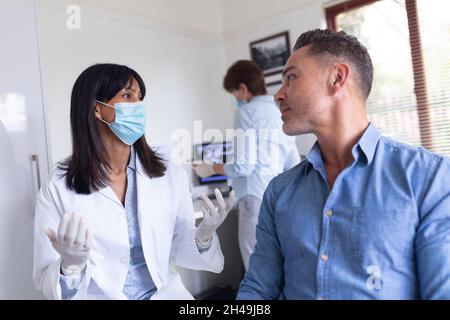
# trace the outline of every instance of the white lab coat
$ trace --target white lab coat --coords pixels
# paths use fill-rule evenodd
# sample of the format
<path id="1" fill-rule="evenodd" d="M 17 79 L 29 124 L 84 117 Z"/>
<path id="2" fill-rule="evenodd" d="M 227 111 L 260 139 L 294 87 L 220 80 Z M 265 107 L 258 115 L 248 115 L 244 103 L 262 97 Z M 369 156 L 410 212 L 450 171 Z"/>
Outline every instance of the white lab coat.
<path id="1" fill-rule="evenodd" d="M 62 170 L 57 169 L 39 192 L 36 207 L 34 238 L 34 254 L 33 279 L 36 286 L 48 299 L 61 299 L 60 274 L 60 257 L 43 231 L 45 225 L 57 230 L 63 213 L 79 212 L 88 223 L 92 241 L 90 255 L 81 285 L 73 299 L 128 299 L 122 292 L 127 274 L 130 256 L 127 222 L 124 208 L 111 188 L 107 187 L 97 192 L 86 195 L 77 194 L 66 187 L 65 178 L 61 177 Z M 219 273 L 223 270 L 224 259 L 217 235 L 214 235 L 210 249 L 200 254 L 194 241 L 195 231 L 195 221 L 192 203 L 187 182 L 187 174 L 179 167 L 167 162 L 167 171 L 163 177 L 150 179 L 145 173 L 138 157 L 136 157 L 138 205 L 138 214 L 143 250 L 149 271 L 157 290 L 151 299 L 193 299 L 192 295 L 186 289 L 173 265 L 196 270 L 203 270 Z"/>

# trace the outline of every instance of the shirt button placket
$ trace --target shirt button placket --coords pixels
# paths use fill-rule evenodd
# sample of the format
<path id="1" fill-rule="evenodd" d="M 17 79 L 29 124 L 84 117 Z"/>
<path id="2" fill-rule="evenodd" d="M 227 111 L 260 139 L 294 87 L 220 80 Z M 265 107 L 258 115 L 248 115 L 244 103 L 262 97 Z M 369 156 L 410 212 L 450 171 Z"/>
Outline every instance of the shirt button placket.
<path id="1" fill-rule="evenodd" d="M 326 292 L 324 292 L 325 288 L 329 285 L 326 283 L 327 276 L 325 272 L 327 263 L 329 259 L 329 255 L 326 253 L 329 248 L 328 247 L 330 227 L 330 220 L 333 215 L 333 211 L 330 207 L 323 212 L 327 219 L 323 219 L 322 227 L 324 236 L 321 240 L 320 253 L 320 272 L 319 276 L 320 282 L 318 283 L 319 287 L 318 286 L 319 292 L 319 299 L 321 300 L 326 299 Z"/>

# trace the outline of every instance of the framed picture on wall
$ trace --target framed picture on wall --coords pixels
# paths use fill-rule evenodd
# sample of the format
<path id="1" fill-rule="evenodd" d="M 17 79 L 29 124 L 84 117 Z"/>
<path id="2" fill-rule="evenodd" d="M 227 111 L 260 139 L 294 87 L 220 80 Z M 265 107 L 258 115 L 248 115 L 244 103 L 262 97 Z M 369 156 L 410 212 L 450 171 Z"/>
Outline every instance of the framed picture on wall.
<path id="1" fill-rule="evenodd" d="M 250 47 L 251 59 L 262 68 L 265 75 L 268 76 L 282 72 L 284 66 L 291 52 L 289 37 L 289 32 L 285 31 L 250 43 Z"/>
<path id="2" fill-rule="evenodd" d="M 275 95 L 280 88 L 281 88 L 282 84 L 282 82 L 281 81 L 278 81 L 269 83 L 266 84 L 267 92 L 270 95 Z"/>
<path id="3" fill-rule="evenodd" d="M 265 77 L 265 81 L 268 94 L 273 95 L 275 94 L 282 85 L 282 77 L 281 73 L 275 73 L 277 74 L 272 74 Z"/>

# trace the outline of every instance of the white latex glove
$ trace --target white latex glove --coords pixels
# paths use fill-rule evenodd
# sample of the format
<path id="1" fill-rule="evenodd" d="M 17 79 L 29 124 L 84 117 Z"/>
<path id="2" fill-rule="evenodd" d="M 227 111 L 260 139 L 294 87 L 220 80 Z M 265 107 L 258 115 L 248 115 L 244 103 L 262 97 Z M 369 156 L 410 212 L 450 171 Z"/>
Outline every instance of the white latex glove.
<path id="1" fill-rule="evenodd" d="M 80 214 L 74 213 L 70 214 L 66 212 L 62 217 L 57 234 L 52 228 L 44 227 L 44 231 L 50 240 L 55 250 L 61 255 L 62 261 L 61 267 L 64 274 L 68 274 L 64 270 L 71 272 L 77 271 L 81 272 L 85 267 L 89 256 L 90 246 L 90 238 L 88 228 L 86 223 Z"/>
<path id="2" fill-rule="evenodd" d="M 234 190 L 230 192 L 229 196 L 226 203 L 220 191 L 216 187 L 215 192 L 216 197 L 219 207 L 215 207 L 211 200 L 204 194 L 199 195 L 201 196 L 200 204 L 203 214 L 203 220 L 197 228 L 196 233 L 196 237 L 200 243 L 204 243 L 208 242 L 212 238 L 214 233 L 218 227 L 222 224 L 225 219 L 234 206 L 235 202 L 235 195 Z"/>
<path id="3" fill-rule="evenodd" d="M 194 163 L 193 168 L 195 172 L 199 177 L 204 178 L 214 175 L 215 173 L 213 169 L 213 165 L 211 164 L 201 163 L 203 164 L 195 164 Z"/>

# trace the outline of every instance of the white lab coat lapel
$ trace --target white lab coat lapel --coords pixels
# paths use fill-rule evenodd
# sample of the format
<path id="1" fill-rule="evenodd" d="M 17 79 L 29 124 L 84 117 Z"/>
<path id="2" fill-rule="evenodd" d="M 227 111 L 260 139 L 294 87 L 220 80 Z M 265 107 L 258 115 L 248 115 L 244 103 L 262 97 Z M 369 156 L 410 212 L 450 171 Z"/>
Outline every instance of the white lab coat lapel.
<path id="1" fill-rule="evenodd" d="M 117 196 L 114 192 L 110 186 L 106 186 L 106 187 L 100 190 L 99 189 L 99 193 L 111 200 L 116 204 L 123 208 L 123 204 L 120 201 Z"/>
<path id="2" fill-rule="evenodd" d="M 91 259 L 94 265 L 91 269 L 92 277 L 102 289 L 110 299 L 122 300 L 127 299 L 123 292 L 121 287 L 122 281 L 118 281 L 118 274 L 120 274 L 120 270 L 110 267 L 107 261 L 104 261 L 104 256 L 97 254 L 94 250 L 91 253 Z M 118 217 L 111 215 L 115 206 L 121 207 L 118 211 L 121 215 L 125 215 L 125 208 L 110 186 L 105 187 L 97 192 L 102 196 L 108 199 L 104 204 L 104 208 L 109 216 L 108 220 L 102 223 L 109 223 Z M 124 241 L 124 245 L 128 244 L 127 228 L 125 225 L 121 234 Z M 96 264 L 100 266 L 100 270 L 106 268 L 111 268 L 112 273 L 111 274 L 107 274 L 103 272 L 99 272 L 99 268 Z M 110 281 L 111 275 L 113 274 L 116 281 Z M 125 280 L 126 274 L 124 274 L 123 282 Z M 96 222 L 101 224 L 101 221 Z"/>
<path id="3" fill-rule="evenodd" d="M 149 271 L 156 286 L 158 287 L 162 286 L 162 279 L 165 275 L 159 273 L 166 272 L 167 269 L 172 237 L 171 236 L 173 227 L 169 227 L 175 222 L 171 221 L 170 208 L 166 205 L 171 202 L 167 198 L 168 187 L 163 185 L 167 183 L 165 176 L 158 178 L 149 178 L 145 172 L 140 162 L 138 157 L 136 157 L 138 212 L 140 231 L 144 254 Z"/>

